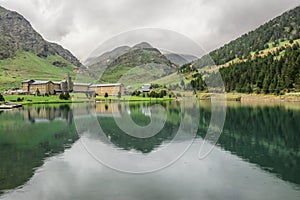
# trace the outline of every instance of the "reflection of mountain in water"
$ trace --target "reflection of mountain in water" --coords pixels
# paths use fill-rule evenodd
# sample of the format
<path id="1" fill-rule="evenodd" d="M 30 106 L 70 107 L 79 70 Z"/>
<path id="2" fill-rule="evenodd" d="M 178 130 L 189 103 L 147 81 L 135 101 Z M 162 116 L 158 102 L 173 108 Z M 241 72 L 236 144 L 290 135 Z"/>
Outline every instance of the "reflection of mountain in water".
<path id="1" fill-rule="evenodd" d="M 44 159 L 50 156 L 63 152 L 65 149 L 70 147 L 78 138 L 74 126 L 61 119 L 65 119 L 70 122 L 71 111 L 69 106 L 56 107 L 52 106 L 38 106 L 36 107 L 26 108 L 20 111 L 5 112 L 0 115 L 0 156 L 1 160 L 0 165 L 0 192 L 7 189 L 11 189 L 16 187 L 22 185 L 31 178 L 35 170 L 43 164 Z M 28 123 L 27 120 L 39 122 L 41 120 L 45 123 Z"/>
<path id="2" fill-rule="evenodd" d="M 134 104 L 120 103 L 105 104 L 87 105 L 86 107 L 76 108 L 73 113 L 75 121 L 77 124 L 78 132 L 88 134 L 88 137 L 92 138 L 95 140 L 99 140 L 104 143 L 109 143 L 109 141 L 118 148 L 126 150 L 134 150 L 145 153 L 150 152 L 165 141 L 171 140 L 177 132 L 180 122 L 180 108 L 177 102 L 168 102 L 161 104 L 167 109 L 167 121 L 163 129 L 159 133 L 152 137 L 145 139 L 143 139 L 131 136 L 121 130 L 115 122 L 114 118 L 121 118 L 125 115 L 129 115 L 136 124 L 143 127 L 148 125 L 151 121 L 152 103 L 132 103 Z M 103 130 L 104 134 L 99 134 L 99 129 L 95 125 L 97 122 Z M 95 119 L 88 120 L 94 115 Z"/>
<path id="3" fill-rule="evenodd" d="M 260 106 L 262 107 L 238 106 L 234 107 L 230 106 L 227 110 L 227 114 L 223 132 L 218 142 L 221 147 L 230 152 L 237 155 L 245 160 L 258 165 L 265 170 L 276 174 L 284 180 L 286 180 L 300 185 L 300 145 L 300 132 L 300 110 L 290 109 L 286 109 L 280 106 Z M 201 109 L 202 123 L 200 123 L 200 127 L 202 127 L 200 135 L 203 136 L 210 120 L 210 107 Z"/>
<path id="4" fill-rule="evenodd" d="M 98 120 L 107 138 L 109 138 L 111 142 L 119 148 L 126 150 L 133 150 L 139 151 L 143 153 L 148 153 L 152 151 L 163 143 L 172 140 L 177 133 L 180 122 L 180 109 L 176 103 L 168 103 L 164 105 L 167 109 L 167 120 L 162 130 L 154 136 L 147 138 L 139 138 L 131 136 L 121 130 L 117 125 L 113 118 L 99 118 Z M 133 104 L 129 108 L 125 108 L 125 112 L 130 111 L 130 115 L 135 123 L 141 126 L 145 126 L 150 123 L 151 109 L 151 105 L 143 104 L 145 105 Z"/>
<path id="5" fill-rule="evenodd" d="M 17 187 L 24 184 L 33 174 L 35 170 L 43 164 L 44 159 L 54 154 L 61 153 L 78 139 L 73 120 L 86 123 L 86 128 L 90 127 L 88 119 L 91 115 L 95 116 L 105 133 L 104 137 L 108 138 L 110 142 L 118 148 L 125 150 L 134 150 L 143 153 L 148 153 L 173 139 L 178 130 L 182 114 L 178 102 L 169 102 L 161 104 L 167 109 L 167 121 L 163 129 L 156 135 L 146 139 L 136 138 L 121 132 L 113 118 L 120 117 L 125 113 L 129 113 L 135 123 L 141 126 L 145 126 L 150 122 L 151 110 L 151 104 L 143 103 L 138 103 L 127 105 L 123 103 L 90 105 L 86 104 L 81 104 L 69 106 L 39 106 L 33 106 L 17 111 L 0 113 L 0 191 Z M 281 106 L 266 106 L 258 107 L 237 105 L 228 107 L 224 130 L 218 142 L 222 148 L 235 154 L 247 161 L 256 164 L 265 170 L 275 174 L 288 181 L 299 184 L 300 158 L 299 146 L 300 142 L 299 130 L 300 110 L 292 109 L 287 109 Z M 200 119 L 198 135 L 204 137 L 210 121 L 211 111 L 211 106 L 200 106 Z M 189 109 L 194 109 L 191 105 Z"/>

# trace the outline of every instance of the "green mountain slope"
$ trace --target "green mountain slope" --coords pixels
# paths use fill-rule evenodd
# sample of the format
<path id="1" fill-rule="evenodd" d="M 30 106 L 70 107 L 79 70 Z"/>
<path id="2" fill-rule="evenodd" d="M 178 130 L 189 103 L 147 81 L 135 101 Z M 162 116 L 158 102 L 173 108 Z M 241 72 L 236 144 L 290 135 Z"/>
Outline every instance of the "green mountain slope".
<path id="1" fill-rule="evenodd" d="M 126 77 L 127 81 L 131 79 L 140 82 L 145 82 L 153 80 L 170 74 L 176 71 L 176 66 L 172 63 L 163 55 L 156 49 L 152 48 L 147 49 L 135 49 L 128 52 L 120 56 L 107 66 L 108 67 L 101 78 L 101 81 L 106 82 L 117 82 L 125 73 L 129 72 Z"/>
<path id="2" fill-rule="evenodd" d="M 105 64 L 110 61 L 113 60 L 119 56 L 127 52 L 131 49 L 129 46 L 121 46 L 116 48 L 111 51 L 106 52 L 97 57 L 91 57 L 87 59 L 84 63 L 87 66 L 91 66 L 97 64 L 99 65 L 100 63 Z"/>
<path id="3" fill-rule="evenodd" d="M 209 55 L 217 65 L 220 65 L 237 58 L 241 59 L 246 58 L 253 52 L 258 52 L 258 51 L 279 45 L 281 41 L 295 40 L 300 38 L 300 6 L 292 10 L 288 11 L 272 20 L 261 26 L 255 30 L 243 35 L 235 40 L 227 44 L 220 48 L 209 53 Z M 199 68 L 207 66 L 207 58 L 205 55 L 203 58 L 197 61 L 197 65 Z"/>
<path id="4" fill-rule="evenodd" d="M 204 80 L 209 81 L 212 87 L 217 88 L 219 84 L 214 78 L 218 69 L 222 77 L 225 85 L 225 91 L 230 92 L 275 94 L 277 95 L 294 92 L 300 92 L 300 36 L 299 28 L 300 22 L 300 7 L 287 12 L 265 24 L 261 26 L 257 29 L 246 34 L 224 46 L 214 51 L 209 54 L 218 66 L 210 66 L 211 60 L 208 56 L 204 56 L 196 62 L 184 65 L 180 68 L 180 72 L 188 79 L 195 90 L 200 91 L 206 91 L 207 89 Z"/>
<path id="5" fill-rule="evenodd" d="M 245 93 L 250 93 L 254 92 L 259 94 L 260 93 L 269 94 L 267 93 L 282 94 L 288 92 L 300 92 L 300 47 L 298 42 L 292 46 L 286 48 L 280 52 L 270 53 L 266 56 L 260 57 L 244 62 L 233 64 L 228 67 L 219 69 L 224 81 L 227 92 L 235 91 Z"/>
<path id="6" fill-rule="evenodd" d="M 28 79 L 53 80 L 53 81 L 57 80 L 58 81 L 63 79 L 68 72 L 71 76 L 75 77 L 78 68 L 58 55 L 50 55 L 46 58 L 41 58 L 30 52 L 21 51 L 16 53 L 16 56 L 2 60 L 0 60 L 0 91 L 13 88 L 18 88 L 21 86 L 21 82 Z M 59 62 L 61 66 L 52 65 Z"/>
<path id="7" fill-rule="evenodd" d="M 216 68 L 220 73 L 224 82 L 226 92 L 254 93 L 273 94 L 279 95 L 287 93 L 291 93 L 300 92 L 300 44 L 299 40 L 296 40 L 290 45 L 283 46 L 265 54 L 255 55 L 253 58 L 245 60 L 240 60 L 239 62 L 231 63 L 226 67 Z M 186 77 L 190 77 L 191 84 L 195 90 L 202 91 L 208 90 L 203 80 L 203 79 L 210 82 L 210 86 L 217 88 L 220 84 L 214 78 L 216 74 L 215 70 L 204 70 L 199 72 L 193 67 L 191 68 L 185 65 L 185 68 L 181 68 L 181 71 Z"/>
<path id="8" fill-rule="evenodd" d="M 69 51 L 57 44 L 48 42 L 42 38 L 42 36 L 34 30 L 29 22 L 21 15 L 16 12 L 10 11 L 0 6 L 0 59 L 3 59 L 15 56 L 18 50 L 22 50 L 31 52 L 42 58 L 46 57 L 49 55 L 59 55 L 71 63 L 76 66 L 81 66 L 81 64 L 76 57 L 72 55 Z"/>
<path id="9" fill-rule="evenodd" d="M 75 56 L 74 56 L 67 50 L 57 44 L 48 42 L 42 38 L 42 36 L 34 30 L 28 21 L 21 15 L 16 12 L 10 11 L 0 6 L 0 91 L 6 89 L 16 88 L 20 87 L 22 81 L 26 79 L 33 79 L 62 80 L 68 72 L 73 77 L 82 65 Z"/>
<path id="10" fill-rule="evenodd" d="M 146 42 L 142 42 L 132 47 L 128 47 L 126 46 L 117 48 L 109 52 L 107 52 L 98 57 L 97 58 L 97 63 L 88 67 L 89 73 L 96 79 L 103 83 L 121 82 L 126 85 L 130 85 L 141 84 L 146 82 L 150 82 L 157 79 L 175 72 L 178 67 L 174 64 L 164 55 L 158 50 Z"/>
<path id="11" fill-rule="evenodd" d="M 185 58 L 178 54 L 172 53 L 167 53 L 169 54 L 165 54 L 165 55 L 168 59 L 174 63 L 179 66 L 183 65 L 187 63 L 189 63 Z"/>

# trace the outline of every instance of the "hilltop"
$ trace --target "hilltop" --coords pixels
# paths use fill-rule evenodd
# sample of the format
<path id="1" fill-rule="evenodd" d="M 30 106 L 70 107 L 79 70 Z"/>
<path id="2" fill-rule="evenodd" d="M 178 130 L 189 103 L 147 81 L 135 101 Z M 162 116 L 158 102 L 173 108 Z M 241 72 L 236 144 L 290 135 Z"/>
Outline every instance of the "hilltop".
<path id="1" fill-rule="evenodd" d="M 111 51 L 106 52 L 98 57 L 94 58 L 93 62 L 97 61 L 96 63 L 88 67 L 90 72 L 94 72 L 96 78 L 100 78 L 100 82 L 106 83 L 107 82 L 119 82 L 121 77 L 122 83 L 127 84 L 134 84 L 143 83 L 155 80 L 168 75 L 175 72 L 178 68 L 178 66 L 170 61 L 170 60 L 157 49 L 153 47 L 148 43 L 142 42 L 131 47 L 125 46 L 121 46 Z M 101 78 L 96 75 L 102 74 Z"/>

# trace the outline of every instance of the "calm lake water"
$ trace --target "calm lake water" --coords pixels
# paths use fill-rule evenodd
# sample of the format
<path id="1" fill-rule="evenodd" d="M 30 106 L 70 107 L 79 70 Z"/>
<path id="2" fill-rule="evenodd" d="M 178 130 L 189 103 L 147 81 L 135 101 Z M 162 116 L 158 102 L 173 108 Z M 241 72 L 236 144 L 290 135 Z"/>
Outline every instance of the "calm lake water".
<path id="1" fill-rule="evenodd" d="M 62 105 L 38 105 L 28 106 L 18 110 L 0 112 L 0 199 L 24 200 L 47 199 L 107 199 L 144 200 L 163 199 L 169 200 L 180 199 L 223 199 L 273 199 L 300 199 L 300 105 L 294 104 L 271 105 L 255 104 L 228 103 L 223 131 L 213 151 L 203 159 L 198 159 L 199 150 L 207 131 L 211 116 L 211 105 L 207 102 L 200 102 L 199 119 L 196 121 L 184 113 L 191 126 L 197 125 L 198 129 L 195 136 L 187 131 L 179 137 L 176 137 L 182 121 L 182 109 L 178 102 L 168 102 L 160 104 L 168 111 L 163 116 L 157 115 L 157 110 L 149 103 L 119 104 L 104 104 L 88 105 L 84 104 Z M 140 127 L 146 127 L 154 118 L 159 122 L 166 119 L 162 129 L 155 135 L 146 138 L 129 136 L 124 129 L 120 128 L 117 121 L 126 115 L 130 115 L 133 121 Z M 160 170 L 150 173 L 135 174 L 120 172 L 143 168 L 150 169 L 169 162 L 185 147 L 189 147 L 181 157 L 172 164 Z M 96 130 L 95 119 L 102 130 L 101 134 Z M 193 110 L 193 106 L 187 105 L 187 110 Z M 147 132 L 140 132 L 140 137 Z"/>

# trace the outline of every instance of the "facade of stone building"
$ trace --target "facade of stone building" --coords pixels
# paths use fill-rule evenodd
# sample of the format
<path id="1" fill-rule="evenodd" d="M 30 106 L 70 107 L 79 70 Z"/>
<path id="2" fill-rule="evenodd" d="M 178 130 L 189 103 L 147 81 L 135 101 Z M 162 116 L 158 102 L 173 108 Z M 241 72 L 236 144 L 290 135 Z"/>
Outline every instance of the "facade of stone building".
<path id="1" fill-rule="evenodd" d="M 85 83 L 74 83 L 73 87 L 73 91 L 78 93 L 82 92 L 83 93 L 90 91 L 90 88 L 91 84 Z"/>
<path id="2" fill-rule="evenodd" d="M 124 93 L 124 86 L 120 83 L 116 83 L 112 84 L 99 84 L 91 85 L 89 89 L 94 92 L 99 96 L 104 96 L 106 92 L 109 96 L 116 96 L 120 93 L 123 97 Z"/>
<path id="3" fill-rule="evenodd" d="M 31 84 L 30 84 L 28 93 L 33 94 L 37 93 L 38 90 L 40 94 L 46 94 L 46 93 L 50 94 L 54 94 L 55 92 L 54 87 L 54 83 L 51 81 L 36 81 Z"/>
<path id="4" fill-rule="evenodd" d="M 24 93 L 32 94 L 36 94 L 38 90 L 40 94 L 52 94 L 66 92 L 72 92 L 73 90 L 73 83 L 70 76 L 68 74 L 66 77 L 66 80 L 63 80 L 59 82 L 48 81 L 42 80 L 32 80 L 34 79 L 23 81 L 22 84 L 22 89 Z"/>
<path id="5" fill-rule="evenodd" d="M 121 83 L 103 84 L 94 84 L 94 85 L 87 83 L 73 83 L 70 76 L 66 76 L 66 80 L 63 80 L 59 82 L 52 81 L 34 80 L 27 80 L 22 82 L 22 89 L 24 93 L 31 94 L 36 94 L 38 90 L 40 94 L 55 94 L 65 92 L 86 93 L 95 93 L 96 95 L 103 96 L 104 96 L 106 92 L 109 96 L 116 96 L 119 94 L 124 95 L 124 87 Z"/>

